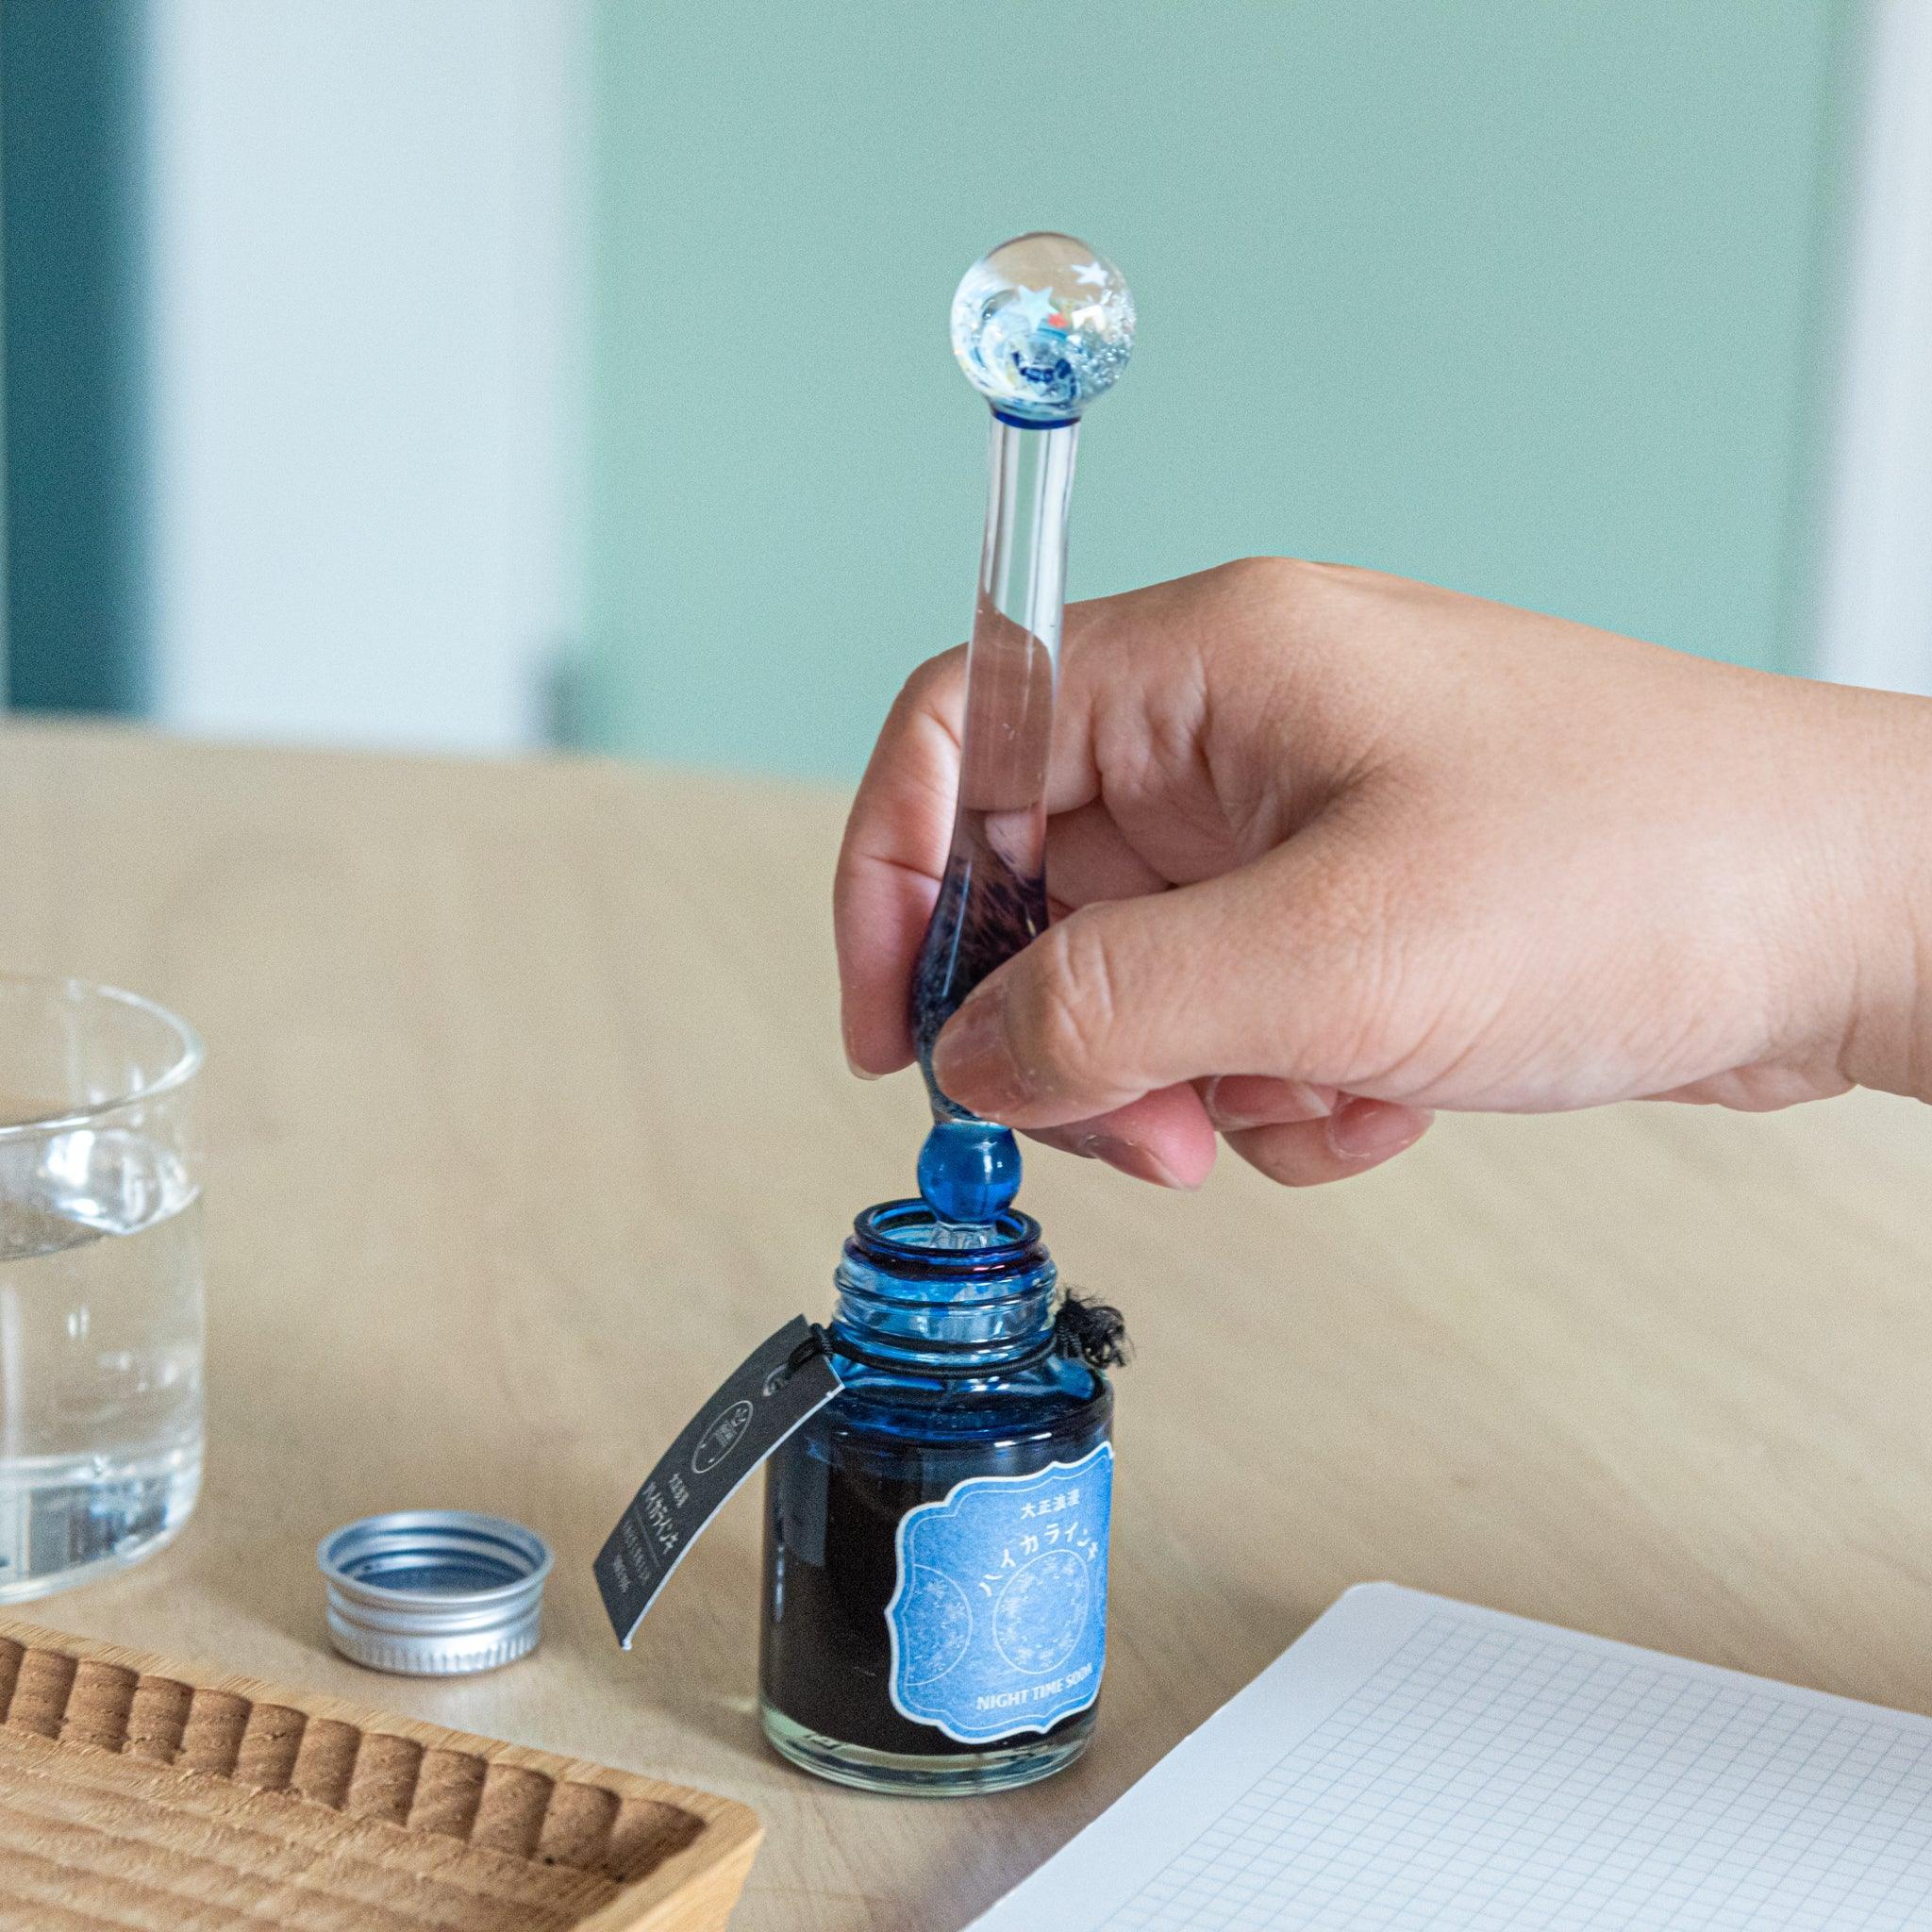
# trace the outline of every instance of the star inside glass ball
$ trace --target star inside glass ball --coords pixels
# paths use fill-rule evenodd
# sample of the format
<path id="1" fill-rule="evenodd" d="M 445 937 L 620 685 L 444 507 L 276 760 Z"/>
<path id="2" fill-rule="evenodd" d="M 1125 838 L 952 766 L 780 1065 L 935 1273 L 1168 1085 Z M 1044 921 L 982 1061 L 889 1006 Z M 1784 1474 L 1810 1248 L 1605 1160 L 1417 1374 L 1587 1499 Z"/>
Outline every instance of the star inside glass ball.
<path id="1" fill-rule="evenodd" d="M 1136 315 L 1131 294 L 1119 270 L 1079 240 L 1061 234 L 1038 231 L 1003 243 L 973 265 L 959 285 L 952 306 L 951 333 L 955 356 L 969 379 L 1002 417 L 1032 427 L 1074 421 L 1090 402 L 1112 386 L 1131 356 Z"/>

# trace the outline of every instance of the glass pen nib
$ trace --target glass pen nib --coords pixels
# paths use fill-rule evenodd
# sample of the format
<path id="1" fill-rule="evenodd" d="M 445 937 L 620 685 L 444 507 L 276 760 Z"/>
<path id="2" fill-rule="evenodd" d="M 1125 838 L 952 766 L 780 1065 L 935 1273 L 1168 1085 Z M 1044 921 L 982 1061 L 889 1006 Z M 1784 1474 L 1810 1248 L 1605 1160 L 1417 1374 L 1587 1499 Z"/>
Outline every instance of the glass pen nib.
<path id="1" fill-rule="evenodd" d="M 1007 1127 L 974 1118 L 938 1120 L 926 1138 L 918 1161 L 918 1181 L 921 1197 L 941 1222 L 956 1226 L 981 1226 L 997 1222 L 1016 1196 L 1021 1181 L 1021 1158 L 1013 1134 Z"/>

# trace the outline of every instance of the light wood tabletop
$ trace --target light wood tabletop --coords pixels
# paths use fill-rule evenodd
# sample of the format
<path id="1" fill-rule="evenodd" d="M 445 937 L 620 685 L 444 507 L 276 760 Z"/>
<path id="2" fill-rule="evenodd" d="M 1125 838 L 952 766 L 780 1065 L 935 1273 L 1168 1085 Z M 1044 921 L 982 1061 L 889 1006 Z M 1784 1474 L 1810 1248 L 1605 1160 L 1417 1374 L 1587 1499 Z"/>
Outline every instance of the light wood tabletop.
<path id="1" fill-rule="evenodd" d="M 1096 1745 L 1074 1771 L 1031 1790 L 952 1804 L 872 1798 L 811 1781 L 766 1753 L 755 1724 L 758 1504 L 742 1493 L 697 1547 L 624 1656 L 601 1616 L 589 1562 L 643 1471 L 712 1383 L 784 1317 L 828 1310 L 831 1266 L 854 1211 L 908 1188 L 924 1109 L 914 1079 L 860 1084 L 840 1057 L 826 894 L 843 801 L 831 791 L 568 761 L 498 764 L 187 747 L 112 730 L 16 726 L 0 734 L 0 967 L 75 973 L 144 991 L 193 1020 L 208 1043 L 209 1467 L 200 1510 L 175 1546 L 125 1575 L 25 1607 L 35 1620 L 708 1788 L 751 1803 L 769 1831 L 735 1925 L 742 1932 L 956 1932 L 1271 1660 L 1347 1584 L 1380 1577 L 1856 1696 L 1932 1711 L 1932 1111 L 1866 1095 L 1761 1119 L 1659 1106 L 1540 1120 L 1450 1119 L 1390 1169 L 1328 1191 L 1285 1193 L 1230 1159 L 1197 1197 L 1164 1194 L 1064 1158 L 1031 1161 L 1025 1191 L 1067 1275 L 1124 1307 L 1139 1353 L 1120 1377 L 1111 1648 Z M 360 1513 L 424 1505 L 496 1510 L 539 1527 L 559 1553 L 541 1651 L 488 1677 L 431 1683 L 360 1672 L 327 1650 L 313 1546 Z"/>

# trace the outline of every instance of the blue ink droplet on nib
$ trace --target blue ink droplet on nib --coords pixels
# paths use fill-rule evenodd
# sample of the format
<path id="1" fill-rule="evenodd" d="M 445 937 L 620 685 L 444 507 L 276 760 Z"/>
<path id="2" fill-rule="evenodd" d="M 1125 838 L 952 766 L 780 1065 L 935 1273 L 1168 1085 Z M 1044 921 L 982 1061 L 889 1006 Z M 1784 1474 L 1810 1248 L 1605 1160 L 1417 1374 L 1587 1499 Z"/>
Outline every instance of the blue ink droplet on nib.
<path id="1" fill-rule="evenodd" d="M 1011 1131 L 991 1123 L 972 1119 L 937 1122 L 924 1143 L 917 1167 L 921 1197 L 941 1222 L 957 1225 L 985 1224 L 996 1221 L 1015 1198 L 1021 1182 L 1021 1157 Z"/>

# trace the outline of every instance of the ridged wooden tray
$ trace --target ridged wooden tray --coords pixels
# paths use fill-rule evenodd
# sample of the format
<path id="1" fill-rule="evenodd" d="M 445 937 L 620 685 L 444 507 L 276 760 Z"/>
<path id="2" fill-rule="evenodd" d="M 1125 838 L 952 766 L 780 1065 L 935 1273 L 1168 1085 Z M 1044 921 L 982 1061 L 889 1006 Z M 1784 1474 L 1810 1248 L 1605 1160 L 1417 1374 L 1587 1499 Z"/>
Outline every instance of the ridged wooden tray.
<path id="1" fill-rule="evenodd" d="M 10 1932 L 721 1932 L 737 1902 L 761 1833 L 753 1812 L 732 1801 L 588 1763 L 0 1620 L 0 1926 Z"/>

